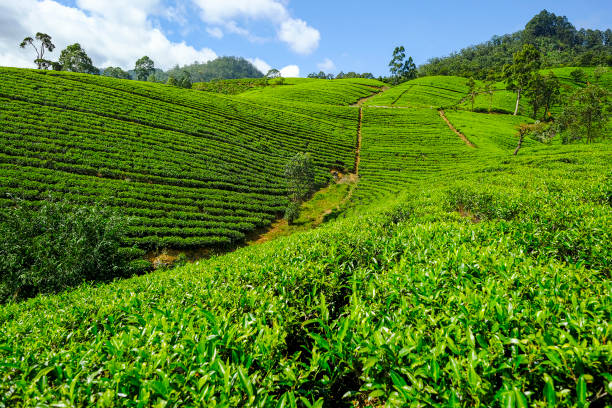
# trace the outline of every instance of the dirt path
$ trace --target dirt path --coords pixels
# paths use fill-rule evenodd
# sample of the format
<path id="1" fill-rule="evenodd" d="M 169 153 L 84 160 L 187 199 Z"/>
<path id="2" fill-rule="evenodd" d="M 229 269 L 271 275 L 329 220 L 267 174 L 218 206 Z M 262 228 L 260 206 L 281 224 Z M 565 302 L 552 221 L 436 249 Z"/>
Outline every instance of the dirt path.
<path id="1" fill-rule="evenodd" d="M 362 132 L 363 112 L 363 108 L 361 105 L 359 108 L 359 116 L 357 134 L 357 141 L 355 155 L 355 175 L 358 176 L 359 172 L 360 157 L 360 153 L 362 137 Z"/>
<path id="2" fill-rule="evenodd" d="M 356 107 L 360 107 L 367 101 L 373 98 L 383 92 L 387 91 L 390 88 L 386 86 L 383 86 L 379 91 L 369 96 L 360 99 L 354 104 L 349 106 Z"/>
<path id="3" fill-rule="evenodd" d="M 473 143 L 468 140 L 466 136 L 457 130 L 451 123 L 445 115 L 444 110 L 441 109 L 438 111 L 440 116 L 447 124 L 450 129 L 454 132 L 470 147 L 474 148 L 476 147 Z"/>

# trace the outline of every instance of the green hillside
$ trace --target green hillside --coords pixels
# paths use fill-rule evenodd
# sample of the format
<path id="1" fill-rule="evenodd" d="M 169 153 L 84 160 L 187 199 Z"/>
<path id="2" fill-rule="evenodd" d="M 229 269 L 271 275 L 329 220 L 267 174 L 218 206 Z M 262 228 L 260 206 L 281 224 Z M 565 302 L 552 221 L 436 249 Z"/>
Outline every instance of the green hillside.
<path id="1" fill-rule="evenodd" d="M 326 184 L 330 168 L 353 169 L 358 117 L 358 109 L 329 106 L 310 114 L 308 109 L 285 109 L 283 105 L 259 104 L 251 100 L 176 88 L 163 85 L 85 75 L 2 68 L 0 72 L 2 105 L 0 163 L 3 182 L 0 191 L 2 203 L 9 206 L 15 196 L 33 203 L 47 198 L 50 193 L 82 204 L 103 199 L 124 214 L 134 217 L 129 242 L 145 248 L 162 247 L 195 247 L 230 244 L 241 241 L 254 228 L 268 225 L 287 206 L 283 174 L 286 160 L 299 151 L 312 152 L 317 169 L 317 182 Z M 359 86 L 355 80 L 351 85 L 359 90 L 352 97 L 331 92 L 325 92 L 326 101 L 341 96 L 337 103 L 352 102 L 375 91 L 371 86 Z"/>
<path id="2" fill-rule="evenodd" d="M 544 69 L 540 70 L 540 74 L 545 75 L 551 72 L 559 79 L 561 87 L 560 89 L 562 97 L 567 97 L 577 89 L 582 88 L 589 82 L 612 90 L 612 70 L 608 69 L 604 70 L 601 77 L 595 78 L 594 74 L 595 68 L 589 67 L 565 67 L 561 68 Z M 487 112 L 490 107 L 493 112 L 504 113 L 513 113 L 516 102 L 516 93 L 506 90 L 504 83 L 499 82 L 494 85 L 494 91 L 492 95 L 483 92 L 479 92 L 474 101 L 474 111 Z M 519 114 L 527 115 L 531 112 L 527 98 L 523 98 L 520 103 Z M 584 81 L 577 82 L 571 77 L 570 73 L 576 70 L 580 70 L 584 72 L 585 76 Z M 465 99 L 459 106 L 463 109 L 471 109 L 471 100 Z M 557 104 L 552 107 L 551 112 L 557 115 L 561 110 L 561 106 Z"/>
<path id="3" fill-rule="evenodd" d="M 438 107 L 451 106 L 457 104 L 467 93 L 466 79 L 461 77 L 443 76 L 437 76 L 435 77 L 424 77 L 409 81 L 392 88 L 388 91 L 373 98 L 368 101 L 366 105 L 375 106 L 416 107 Z"/>
<path id="4" fill-rule="evenodd" d="M 311 79 L 290 79 L 285 82 L 285 85 L 266 87 L 252 90 L 242 94 L 242 96 L 259 101 L 272 100 L 282 100 L 294 102 L 307 102 L 334 105 L 349 105 L 354 103 L 358 100 L 379 91 L 385 84 L 379 81 L 371 79 L 343 79 L 333 80 Z"/>
<path id="5" fill-rule="evenodd" d="M 84 75 L 1 68 L 0 73 L 1 205 L 12 206 L 16 195 L 34 206 L 50 194 L 84 204 L 103 198 L 123 214 L 134 217 L 129 240 L 143 247 L 228 245 L 243 240 L 247 233 L 270 223 L 287 205 L 283 165 L 297 152 L 310 152 L 315 162 L 316 180 L 321 186 L 329 182 L 330 168 L 353 172 L 358 185 L 320 227 L 176 268 L 106 283 L 90 283 L 56 294 L 0 305 L 0 406 L 121 406 L 326 407 L 465 406 L 544 407 L 607 406 L 612 404 L 612 279 L 612 140 L 608 137 L 593 144 L 543 144 L 529 136 L 515 156 L 517 125 L 533 121 L 523 116 L 469 112 L 461 102 L 468 96 L 465 77 L 423 77 L 384 91 L 380 82 L 369 80 L 288 80 L 286 84 L 231 95 Z M 377 93 L 361 106 L 348 106 Z"/>

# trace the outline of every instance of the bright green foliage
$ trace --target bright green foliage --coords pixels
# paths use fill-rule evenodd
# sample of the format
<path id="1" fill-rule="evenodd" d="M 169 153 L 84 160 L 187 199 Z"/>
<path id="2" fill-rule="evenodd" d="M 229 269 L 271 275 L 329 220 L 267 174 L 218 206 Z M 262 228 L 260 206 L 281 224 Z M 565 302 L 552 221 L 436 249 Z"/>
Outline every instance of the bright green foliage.
<path id="1" fill-rule="evenodd" d="M 523 116 L 501 115 L 488 115 L 461 110 L 446 110 L 445 114 L 452 124 L 480 149 L 493 153 L 498 152 L 509 152 L 515 148 L 518 139 L 516 135 L 518 126 L 522 123 L 532 123 L 531 119 Z M 532 142 L 528 139 L 523 142 L 524 147 Z"/>
<path id="2" fill-rule="evenodd" d="M 157 84 L 62 72 L 43 75 L 34 71 L 4 68 L 0 72 L 3 85 L 0 95 L 3 114 L 0 118 L 2 142 L 0 146 L 0 204 L 11 205 L 8 194 L 36 203 L 47 198 L 47 192 L 85 205 L 103 198 L 117 211 L 134 219 L 129 229 L 128 242 L 144 248 L 226 246 L 242 241 L 247 233 L 266 225 L 286 208 L 285 162 L 299 151 L 313 153 L 317 184 L 327 182 L 330 167 L 353 169 L 359 109 L 346 107 L 323 107 L 319 105 L 289 106 L 271 101 L 263 106 L 251 100 L 180 89 Z"/>
<path id="3" fill-rule="evenodd" d="M 286 85 L 252 91 L 233 97 L 148 84 L 61 73 L 14 85 L 16 78 L 4 74 L 1 101 L 9 107 L 23 94 L 41 111 L 43 94 L 51 112 L 80 109 L 77 118 L 92 114 L 82 100 L 93 99 L 106 124 L 114 115 L 143 131 L 157 125 L 163 132 L 145 135 L 148 147 L 170 133 L 172 149 L 156 150 L 176 160 L 146 161 L 177 172 L 173 180 L 195 180 L 206 171 L 197 162 L 229 163 L 241 170 L 237 178 L 223 178 L 229 166 L 211 165 L 207 184 L 221 178 L 223 188 L 196 183 L 187 190 L 191 195 L 241 192 L 244 201 L 234 201 L 230 194 L 202 203 L 201 216 L 230 203 L 263 202 L 273 196 L 276 209 L 286 207 L 283 164 L 298 151 L 312 153 L 317 183 L 326 181 L 335 159 L 352 168 L 358 123 L 361 137 L 359 180 L 344 211 L 319 228 L 168 271 L 119 281 L 0 307 L 0 403 L 5 405 L 126 406 L 305 406 L 452 406 L 567 407 L 608 404 L 612 393 L 612 349 L 610 341 L 612 250 L 612 146 L 607 139 L 596 145 L 524 142 L 520 156 L 512 156 L 517 126 L 530 118 L 446 110 L 447 117 L 476 147 L 467 146 L 432 107 L 462 107 L 468 92 L 465 78 L 446 77 L 418 78 L 375 97 L 369 102 L 394 96 L 390 103 L 373 103 L 361 109 L 344 106 L 378 90 L 366 84 L 310 79 L 288 79 Z M 57 173 L 56 163 L 62 157 L 79 158 L 63 146 L 41 164 L 37 155 L 48 154 L 35 139 L 28 145 L 29 155 L 17 155 L 19 144 L 15 141 L 4 154 L 11 190 L 25 184 L 32 197 L 52 183 L 63 194 L 78 195 L 70 172 Z M 13 110 L 2 128 L 6 141 L 18 134 L 61 137 L 64 128 L 51 127 L 21 110 Z M 168 180 L 153 178 L 138 161 L 128 163 L 156 184 L 150 189 L 161 218 L 175 203 Z M 146 182 L 84 174 L 82 187 L 97 179 L 124 187 L 111 197 L 124 198 Z M 62 86 L 67 95 L 78 80 L 82 96 L 62 100 L 49 89 Z M 107 129 L 95 115 L 87 134 Z M 21 175 L 35 170 L 47 177 L 35 183 Z M 74 140 L 84 133 L 61 121 Z M 582 87 L 563 75 L 558 75 L 562 86 Z M 177 231 L 189 230 L 195 218 L 186 218 Z M 118 155 L 109 147 L 109 163 L 122 163 Z M 145 149 L 131 143 L 131 155 Z M 157 219 L 150 215 L 144 222 L 154 226 Z"/>
<path id="4" fill-rule="evenodd" d="M 94 74 L 98 74 L 99 70 L 93 66 L 92 61 L 86 53 L 84 49 L 82 49 L 79 43 L 75 43 L 66 47 L 61 53 L 58 62 L 62 70 L 74 72 Z"/>
<path id="5" fill-rule="evenodd" d="M 294 82 L 287 80 L 283 86 L 271 86 L 252 90 L 241 95 L 245 98 L 260 101 L 269 99 L 290 101 L 293 102 L 308 102 L 321 104 L 340 105 L 349 105 L 355 103 L 361 98 L 369 96 L 378 91 L 384 84 L 380 81 L 369 79 L 352 79 L 330 80 L 308 79 L 302 79 Z"/>
<path id="6" fill-rule="evenodd" d="M 106 281 L 118 277 L 130 276 L 135 271 L 128 263 L 138 252 L 121 249 L 127 228 L 127 221 L 106 208 L 97 206 L 74 207 L 64 202 L 44 202 L 41 206 L 35 209 L 20 206 L 13 208 L 0 209 L 0 299 L 0 303 L 12 300 L 30 297 L 39 293 L 57 292 L 86 281 Z"/>
<path id="7" fill-rule="evenodd" d="M 493 159 L 475 168 L 466 163 L 454 179 L 430 177 L 424 184 L 415 183 L 397 203 L 370 208 L 371 215 L 350 218 L 326 227 L 167 272 L 153 274 L 0 308 L 0 392 L 4 404 L 13 406 L 32 401 L 70 405 L 118 405 L 297 406 L 299 399 L 329 407 L 372 398 L 371 405 L 404 406 L 419 400 L 425 406 L 448 406 L 455 400 L 467 406 L 511 404 L 515 406 L 571 406 L 594 399 L 599 390 L 608 388 L 612 351 L 609 344 L 611 243 L 612 210 L 599 189 L 609 167 L 610 145 L 586 146 L 557 147 L 503 162 Z M 474 217 L 463 218 L 454 211 L 459 207 Z"/>
<path id="8" fill-rule="evenodd" d="M 370 202 L 390 193 L 397 193 L 413 182 L 434 175 L 441 177 L 453 177 L 457 164 L 469 158 L 472 152 L 448 127 L 439 116 L 438 111 L 423 108 L 403 109 L 364 108 L 362 130 L 362 138 L 360 170 L 360 181 L 354 196 L 361 202 Z"/>
<path id="9" fill-rule="evenodd" d="M 438 77 L 424 77 L 406 82 L 387 91 L 371 99 L 367 102 L 366 106 L 384 106 L 407 107 L 446 107 L 455 105 L 465 98 L 468 91 L 465 78 L 437 76 Z"/>

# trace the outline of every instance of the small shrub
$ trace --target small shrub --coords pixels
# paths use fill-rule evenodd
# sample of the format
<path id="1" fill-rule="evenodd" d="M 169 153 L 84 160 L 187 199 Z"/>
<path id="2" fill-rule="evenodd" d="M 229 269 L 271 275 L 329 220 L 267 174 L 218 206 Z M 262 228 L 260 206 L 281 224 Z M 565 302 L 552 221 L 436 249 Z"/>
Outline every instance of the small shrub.
<path id="1" fill-rule="evenodd" d="M 300 203 L 294 201 L 290 201 L 285 211 L 285 213 L 284 217 L 288 222 L 290 224 L 294 222 L 299 216 L 300 212 Z"/>
<path id="2" fill-rule="evenodd" d="M 101 206 L 83 207 L 74 207 L 67 203 L 46 201 L 36 210 L 20 206 L 0 210 L 0 292 L 0 302 L 34 296 L 39 293 L 57 292 L 85 281 L 103 281 L 122 276 L 127 276 L 144 267 L 138 263 L 130 263 L 137 255 L 137 251 L 121 247 L 127 226 L 127 221 Z"/>
<path id="3" fill-rule="evenodd" d="M 578 68 L 570 72 L 570 76 L 574 82 L 585 82 L 586 78 L 586 74 L 582 69 Z"/>

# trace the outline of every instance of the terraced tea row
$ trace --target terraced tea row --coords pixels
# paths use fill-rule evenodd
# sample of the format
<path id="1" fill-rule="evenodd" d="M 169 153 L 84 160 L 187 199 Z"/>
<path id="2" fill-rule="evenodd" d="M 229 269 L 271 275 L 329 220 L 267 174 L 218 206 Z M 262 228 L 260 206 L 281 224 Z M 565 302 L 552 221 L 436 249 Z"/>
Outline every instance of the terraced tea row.
<path id="1" fill-rule="evenodd" d="M 407 107 L 431 107 L 436 108 L 456 105 L 467 94 L 468 90 L 465 78 L 448 76 L 435 76 L 415 79 L 394 87 L 387 91 L 367 101 L 365 106 L 384 106 Z"/>
<path id="2" fill-rule="evenodd" d="M 464 161 L 472 159 L 475 152 L 453 133 L 440 117 L 436 110 L 423 108 L 404 109 L 364 108 L 362 127 L 362 139 L 360 165 L 360 182 L 355 196 L 364 203 L 388 193 L 396 193 L 404 189 L 412 183 L 432 177 L 452 177 L 452 173 L 461 171 L 459 164 Z"/>
<path id="3" fill-rule="evenodd" d="M 240 95 L 245 98 L 255 99 L 258 101 L 265 101 L 271 99 L 277 99 L 296 102 L 308 102 L 321 104 L 338 105 L 349 105 L 380 90 L 385 84 L 379 81 L 371 79 L 345 79 L 333 80 L 311 79 L 301 79 L 294 85 L 285 85 L 274 87 L 268 87 L 246 92 Z"/>
<path id="4" fill-rule="evenodd" d="M 517 130 L 519 125 L 523 123 L 532 123 L 533 119 L 521 116 L 476 113 L 463 110 L 446 110 L 445 113 L 447 117 L 458 131 L 462 132 L 478 148 L 486 151 L 495 152 L 504 152 L 508 155 L 516 146 L 518 141 Z M 523 146 L 527 146 L 536 142 L 528 138 L 523 142 Z"/>
<path id="5" fill-rule="evenodd" d="M 305 234 L 298 234 L 177 269 L 93 286 L 87 284 L 73 291 L 0 306 L 0 402 L 8 406 L 39 405 L 244 406 L 409 406 L 416 401 L 425 406 L 576 406 L 599 400 L 610 381 L 612 349 L 609 340 L 612 209 L 607 201 L 611 144 L 596 146 L 556 146 L 517 157 L 501 168 L 498 160 L 473 156 L 474 162 L 463 162 L 463 170 L 473 165 L 483 171 L 450 178 L 434 176 L 412 185 L 405 194 L 363 207 L 370 215 L 349 217 Z M 452 135 L 436 138 L 398 133 L 403 127 L 388 122 L 396 118 L 406 126 L 434 129 L 441 121 L 434 110 L 365 110 L 367 124 L 379 123 L 387 129 L 373 136 L 389 142 L 399 134 L 414 142 L 411 149 L 417 150 L 421 140 L 456 149 L 464 157 L 469 148 L 463 143 L 453 147 Z"/>
<path id="6" fill-rule="evenodd" d="M 0 71 L 2 112 L 0 126 L 3 143 L 0 147 L 0 176 L 5 180 L 0 191 L 4 205 L 10 205 L 11 197 L 21 197 L 34 204 L 50 195 L 60 195 L 77 203 L 88 203 L 103 199 L 123 214 L 138 217 L 131 231 L 131 242 L 147 247 L 188 247 L 217 244 L 226 245 L 243 239 L 247 233 L 268 223 L 286 207 L 284 172 L 286 160 L 298 151 L 311 152 L 316 166 L 317 183 L 327 182 L 330 168 L 353 169 L 358 109 L 339 106 L 320 109 L 320 105 L 294 110 L 279 102 L 270 106 L 247 99 L 174 88 L 168 86 L 69 73 L 55 73 L 3 68 Z"/>

